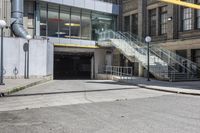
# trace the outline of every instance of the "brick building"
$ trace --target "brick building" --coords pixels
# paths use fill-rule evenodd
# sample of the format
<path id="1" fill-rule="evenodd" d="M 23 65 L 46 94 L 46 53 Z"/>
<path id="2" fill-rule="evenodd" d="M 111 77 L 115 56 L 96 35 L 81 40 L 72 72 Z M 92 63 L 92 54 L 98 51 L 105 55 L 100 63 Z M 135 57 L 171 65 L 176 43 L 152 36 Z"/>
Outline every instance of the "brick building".
<path id="1" fill-rule="evenodd" d="M 168 49 L 175 52 L 180 55 L 186 58 L 195 62 L 200 66 L 200 11 L 193 9 L 164 3 L 157 0 L 123 0 L 123 31 L 127 31 L 137 35 L 143 38 L 148 35 L 152 37 L 153 40 L 152 45 L 157 45 Z M 192 0 L 192 2 L 199 3 L 199 0 Z"/>

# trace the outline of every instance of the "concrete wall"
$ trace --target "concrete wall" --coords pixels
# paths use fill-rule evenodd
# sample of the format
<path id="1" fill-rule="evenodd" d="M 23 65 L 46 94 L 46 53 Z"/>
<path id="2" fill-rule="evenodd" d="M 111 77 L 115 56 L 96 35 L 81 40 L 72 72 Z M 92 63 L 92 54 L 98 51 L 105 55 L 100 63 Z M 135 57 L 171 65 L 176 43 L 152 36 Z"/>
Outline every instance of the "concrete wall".
<path id="1" fill-rule="evenodd" d="M 106 60 L 106 50 L 102 49 L 96 49 L 95 52 L 95 76 L 99 71 L 100 69 L 100 72 L 102 68 L 106 63 L 105 58 Z"/>
<path id="2" fill-rule="evenodd" d="M 53 44 L 48 42 L 47 49 L 46 58 L 47 56 L 47 75 L 53 75 L 53 71 L 54 67 L 53 68 L 54 60 L 54 45 Z"/>
<path id="3" fill-rule="evenodd" d="M 48 44 L 47 41 L 48 40 L 30 40 L 30 64 L 29 73 L 30 71 L 30 76 L 35 76 L 39 77 L 43 76 L 50 75 L 53 73 L 53 60 L 52 58 L 53 48 L 52 44 Z M 4 61 L 5 77 L 15 77 L 14 70 L 18 70 L 18 75 L 17 73 L 16 77 L 21 78 L 24 76 L 25 64 L 25 60 L 24 43 L 28 42 L 27 41 L 23 39 L 19 38 L 5 38 L 4 41 Z"/>

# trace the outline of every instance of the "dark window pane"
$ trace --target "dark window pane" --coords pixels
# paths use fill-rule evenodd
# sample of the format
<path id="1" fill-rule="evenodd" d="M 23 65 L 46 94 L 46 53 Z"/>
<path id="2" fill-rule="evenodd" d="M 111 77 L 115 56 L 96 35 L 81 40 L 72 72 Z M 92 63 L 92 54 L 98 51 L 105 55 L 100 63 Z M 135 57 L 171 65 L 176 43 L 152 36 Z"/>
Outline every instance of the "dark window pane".
<path id="1" fill-rule="evenodd" d="M 60 34 L 59 32 L 60 36 L 59 34 L 60 37 L 69 38 L 70 36 L 70 8 L 62 6 L 60 8 L 60 19 L 59 30 Z"/>
<path id="2" fill-rule="evenodd" d="M 126 32 L 130 32 L 130 16 L 125 16 L 124 19 L 124 31 Z"/>
<path id="3" fill-rule="evenodd" d="M 71 16 L 71 38 L 77 39 L 81 37 L 80 30 L 80 25 L 81 27 L 80 20 L 80 10 L 76 9 L 72 9 Z"/>
<path id="4" fill-rule="evenodd" d="M 40 35 L 43 36 L 47 36 L 47 33 L 46 35 L 47 31 L 47 4 L 45 3 L 40 3 Z"/>
<path id="5" fill-rule="evenodd" d="M 163 6 L 165 7 L 161 7 L 160 10 L 160 34 L 166 34 L 167 30 L 167 6 Z"/>
<path id="6" fill-rule="evenodd" d="M 149 20 L 150 24 L 149 25 L 149 32 L 151 33 L 149 33 L 151 36 L 155 36 L 156 34 L 156 9 L 152 9 L 154 10 L 150 10 L 149 13 Z"/>
<path id="7" fill-rule="evenodd" d="M 138 33 L 138 14 L 133 14 L 132 17 L 132 24 L 131 28 L 132 26 L 131 31 L 132 33 L 137 35 Z"/>
<path id="8" fill-rule="evenodd" d="M 81 29 L 81 31 L 82 39 L 89 40 L 91 39 L 91 17 L 89 12 L 84 12 L 83 10 L 82 14 Z"/>
<path id="9" fill-rule="evenodd" d="M 57 5 L 49 4 L 48 7 L 48 36 L 55 37 L 59 37 L 59 33 L 60 34 L 58 30 L 58 24 L 59 20 L 58 15 L 59 7 Z"/>

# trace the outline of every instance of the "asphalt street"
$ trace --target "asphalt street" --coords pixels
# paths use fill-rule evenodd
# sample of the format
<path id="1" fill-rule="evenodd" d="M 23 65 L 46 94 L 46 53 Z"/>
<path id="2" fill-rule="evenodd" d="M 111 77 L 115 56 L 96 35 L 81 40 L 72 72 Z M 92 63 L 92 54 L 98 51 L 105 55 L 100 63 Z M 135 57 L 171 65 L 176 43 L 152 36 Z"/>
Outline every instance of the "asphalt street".
<path id="1" fill-rule="evenodd" d="M 200 97 L 196 96 L 181 95 L 144 89 L 134 86 L 119 83 L 112 81 L 78 80 L 64 80 L 60 81 L 55 81 L 30 88 L 14 94 L 12 96 L 3 98 L 0 99 L 0 133 L 199 133 L 200 129 Z"/>

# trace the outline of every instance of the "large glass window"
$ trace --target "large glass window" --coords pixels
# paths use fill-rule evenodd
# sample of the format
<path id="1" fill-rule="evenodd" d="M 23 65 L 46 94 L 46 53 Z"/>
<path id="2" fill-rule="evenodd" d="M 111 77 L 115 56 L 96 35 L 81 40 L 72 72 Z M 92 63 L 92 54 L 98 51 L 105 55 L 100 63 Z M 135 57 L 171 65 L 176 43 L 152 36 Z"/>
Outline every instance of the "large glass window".
<path id="1" fill-rule="evenodd" d="M 150 21 L 149 26 L 149 33 L 151 36 L 155 36 L 156 34 L 156 9 L 152 9 L 154 10 L 150 10 L 149 13 L 149 23 Z"/>
<path id="2" fill-rule="evenodd" d="M 59 31 L 59 36 L 65 38 L 69 38 L 70 36 L 70 8 L 62 6 L 60 8 L 60 16 Z"/>
<path id="3" fill-rule="evenodd" d="M 80 39 L 89 40 L 94 39 L 92 40 L 97 40 L 98 38 L 98 34 L 103 31 L 108 30 L 110 29 L 115 30 L 116 25 L 115 22 L 116 17 L 112 16 L 113 15 L 102 14 L 86 10 L 75 8 L 60 5 L 52 4 L 43 4 L 41 1 L 40 6 L 40 35 L 42 36 L 46 36 L 64 38 Z"/>
<path id="4" fill-rule="evenodd" d="M 167 6 L 163 6 L 165 7 L 161 7 L 160 10 L 160 34 L 166 34 L 167 32 Z"/>
<path id="5" fill-rule="evenodd" d="M 183 31 L 190 30 L 192 29 L 192 9 L 190 8 L 183 8 L 183 21 L 182 19 L 183 25 Z"/>
<path id="6" fill-rule="evenodd" d="M 82 39 L 86 40 L 90 40 L 91 38 L 91 17 L 90 12 L 83 11 L 82 13 L 81 22 L 81 31 Z"/>
<path id="7" fill-rule="evenodd" d="M 103 31 L 110 30 L 112 29 L 113 31 L 115 28 L 114 17 L 109 15 L 98 14 L 96 13 L 92 13 L 92 38 L 93 40 L 97 40 L 98 38 L 98 34 Z"/>
<path id="8" fill-rule="evenodd" d="M 43 36 L 47 36 L 47 4 L 45 3 L 41 3 L 40 6 L 40 35 Z"/>
<path id="9" fill-rule="evenodd" d="M 80 25 L 81 27 L 80 19 L 81 21 L 80 17 L 81 13 L 80 15 L 80 10 L 76 9 L 72 9 L 71 12 L 71 25 L 70 23 L 71 29 L 71 38 L 72 38 L 76 39 L 81 37 L 80 30 Z"/>
<path id="10" fill-rule="evenodd" d="M 126 32 L 130 32 L 130 16 L 125 16 L 124 19 L 124 31 Z"/>
<path id="11" fill-rule="evenodd" d="M 197 10 L 197 28 L 200 29 L 200 10 Z M 197 4 L 200 4 L 200 0 L 197 0 Z"/>
<path id="12" fill-rule="evenodd" d="M 190 30 L 192 29 L 192 9 L 191 8 L 183 7 L 182 16 L 182 27 L 183 31 Z M 184 1 L 192 3 L 195 1 L 193 0 L 186 0 Z"/>
<path id="13" fill-rule="evenodd" d="M 59 6 L 51 4 L 49 4 L 48 7 L 48 36 L 55 37 L 59 37 L 60 34 L 58 29 L 59 19 L 59 13 L 58 15 L 59 10 Z"/>
<path id="14" fill-rule="evenodd" d="M 138 14 L 133 14 L 132 17 L 132 24 L 131 28 L 132 26 L 131 31 L 132 33 L 137 35 L 138 33 Z"/>

